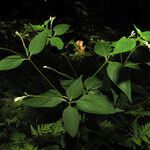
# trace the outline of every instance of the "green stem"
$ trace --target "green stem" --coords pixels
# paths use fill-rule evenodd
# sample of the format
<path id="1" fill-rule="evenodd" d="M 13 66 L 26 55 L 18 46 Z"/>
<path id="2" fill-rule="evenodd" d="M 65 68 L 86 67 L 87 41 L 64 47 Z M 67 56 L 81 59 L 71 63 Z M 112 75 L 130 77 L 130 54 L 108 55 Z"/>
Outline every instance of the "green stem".
<path id="1" fill-rule="evenodd" d="M 48 77 L 45 77 L 45 76 L 40 70 L 34 63 L 31 59 L 28 59 L 34 67 L 40 74 L 47 82 L 48 84 L 56 90 L 58 91 L 56 87 L 46 78 Z"/>
<path id="2" fill-rule="evenodd" d="M 75 77 L 77 78 L 78 76 L 76 72 L 71 63 L 66 55 L 64 55 L 72 71 Z"/>
<path id="3" fill-rule="evenodd" d="M 92 78 L 96 76 L 98 72 L 100 72 L 105 65 L 106 65 L 108 61 L 105 61 L 99 68 L 92 76 Z"/>
<path id="4" fill-rule="evenodd" d="M 55 69 L 51 67 L 45 66 L 42 67 L 53 71 L 56 72 L 56 73 L 68 78 L 72 80 L 73 80 L 73 78 L 66 74 L 58 71 Z"/>
<path id="5" fill-rule="evenodd" d="M 20 37 L 21 41 L 25 51 L 27 56 L 29 55 L 29 53 L 24 41 L 20 33 L 18 32 L 16 32 L 16 35 Z"/>
<path id="6" fill-rule="evenodd" d="M 131 51 L 127 57 L 124 63 L 122 64 L 125 65 L 126 64 L 130 57 L 133 53 L 135 49 L 136 49 L 141 45 L 138 45 L 132 50 Z"/>

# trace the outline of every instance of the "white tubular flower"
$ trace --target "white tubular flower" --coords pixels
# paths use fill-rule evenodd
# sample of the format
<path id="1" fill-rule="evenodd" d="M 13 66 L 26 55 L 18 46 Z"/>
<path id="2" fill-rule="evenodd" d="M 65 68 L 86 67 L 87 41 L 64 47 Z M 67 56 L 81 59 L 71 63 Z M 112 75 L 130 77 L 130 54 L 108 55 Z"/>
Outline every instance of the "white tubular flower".
<path id="1" fill-rule="evenodd" d="M 20 97 L 16 97 L 14 100 L 14 102 L 19 102 L 23 100 L 25 98 L 29 96 L 22 96 Z"/>
<path id="2" fill-rule="evenodd" d="M 20 33 L 17 31 L 14 33 L 18 36 L 20 36 Z"/>
<path id="3" fill-rule="evenodd" d="M 132 31 L 130 36 L 135 36 L 135 31 Z"/>
<path id="4" fill-rule="evenodd" d="M 50 16 L 50 21 L 53 22 L 56 17 L 54 17 Z"/>
<path id="5" fill-rule="evenodd" d="M 43 68 L 48 68 L 48 66 L 43 66 Z"/>

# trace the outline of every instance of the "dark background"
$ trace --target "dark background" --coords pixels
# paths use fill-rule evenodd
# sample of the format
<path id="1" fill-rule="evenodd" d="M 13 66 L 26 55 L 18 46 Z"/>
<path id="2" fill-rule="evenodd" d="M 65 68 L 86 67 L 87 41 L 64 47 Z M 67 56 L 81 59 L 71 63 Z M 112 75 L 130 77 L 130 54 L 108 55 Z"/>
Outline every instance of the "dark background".
<path id="1" fill-rule="evenodd" d="M 88 19 L 94 18 L 100 20 L 100 22 L 108 24 L 110 23 L 117 24 L 138 24 L 144 27 L 149 27 L 150 20 L 149 17 L 149 5 L 148 0 L 119 0 L 121 1 L 113 0 L 60 0 L 47 0 L 46 2 L 43 0 L 23 0 L 25 1 L 17 0 L 3 0 L 1 1 L 0 10 L 0 20 L 21 19 L 37 20 L 42 18 L 43 19 L 48 18 L 50 15 L 64 18 L 79 19 L 83 19 L 81 14 L 77 11 L 77 7 L 76 2 L 81 2 L 86 8 L 87 13 L 89 18 Z"/>

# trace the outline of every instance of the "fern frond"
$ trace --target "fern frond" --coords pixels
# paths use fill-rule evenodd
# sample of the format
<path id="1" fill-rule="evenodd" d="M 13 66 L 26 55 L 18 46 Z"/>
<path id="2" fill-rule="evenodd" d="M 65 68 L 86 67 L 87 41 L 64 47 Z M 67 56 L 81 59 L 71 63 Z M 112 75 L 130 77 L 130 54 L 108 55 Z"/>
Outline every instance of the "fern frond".
<path id="1" fill-rule="evenodd" d="M 132 110 L 127 112 L 127 114 L 130 114 L 134 116 L 141 117 L 146 117 L 146 116 L 150 117 L 150 111 L 149 110 L 139 109 L 135 109 L 137 110 Z"/>
<path id="2" fill-rule="evenodd" d="M 12 142 L 17 145 L 24 143 L 26 140 L 26 135 L 22 133 L 18 132 L 14 133 L 11 137 Z"/>
<path id="3" fill-rule="evenodd" d="M 24 149 L 22 150 L 38 150 L 38 148 L 31 144 L 27 143 L 24 145 Z"/>
<path id="4" fill-rule="evenodd" d="M 58 136 L 66 132 L 65 131 L 65 130 L 62 123 L 62 120 L 57 121 L 56 123 L 46 124 L 37 125 L 37 126 L 36 130 L 31 124 L 31 131 L 32 135 L 37 136 L 42 136 L 46 134 L 49 134 L 54 136 Z"/>
<path id="5" fill-rule="evenodd" d="M 141 130 L 141 136 L 143 141 L 149 144 L 150 144 L 150 122 L 149 122 L 144 125 L 142 125 Z"/>
<path id="6" fill-rule="evenodd" d="M 131 141 L 140 146 L 141 146 L 142 142 L 142 140 L 140 136 L 141 126 L 138 124 L 137 119 L 135 119 L 132 124 L 132 129 L 133 135 L 132 133 Z"/>
<path id="7" fill-rule="evenodd" d="M 150 143 L 150 122 L 143 124 L 145 125 L 140 126 L 137 121 L 136 119 L 133 123 L 132 127 L 133 129 L 133 133 L 131 139 L 131 141 L 140 146 L 142 145 L 142 142 L 144 142 L 144 143 L 149 145 Z"/>

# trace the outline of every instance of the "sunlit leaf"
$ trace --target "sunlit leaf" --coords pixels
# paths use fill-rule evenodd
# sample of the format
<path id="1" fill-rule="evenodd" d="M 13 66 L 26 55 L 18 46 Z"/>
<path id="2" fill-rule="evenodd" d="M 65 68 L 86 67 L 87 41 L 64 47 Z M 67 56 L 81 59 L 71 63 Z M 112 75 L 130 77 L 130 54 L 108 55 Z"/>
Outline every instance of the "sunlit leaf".
<path id="1" fill-rule="evenodd" d="M 147 41 L 150 42 L 150 31 L 146 31 L 142 32 L 142 38 Z"/>
<path id="2" fill-rule="evenodd" d="M 133 50 L 136 46 L 136 41 L 133 39 L 127 39 L 126 37 L 122 37 L 120 40 L 115 43 L 115 48 L 113 52 L 111 53 L 114 55 L 121 53 L 127 52 Z"/>
<path id="3" fill-rule="evenodd" d="M 94 49 L 95 53 L 101 56 L 106 57 L 110 55 L 110 53 L 112 50 L 111 46 L 106 42 L 99 41 L 97 42 L 96 43 Z"/>
<path id="4" fill-rule="evenodd" d="M 0 71 L 8 70 L 13 69 L 21 65 L 25 59 L 18 55 L 13 55 L 9 56 L 1 60 L 0 61 Z"/>
<path id="5" fill-rule="evenodd" d="M 50 38 L 50 41 L 51 45 L 56 47 L 60 50 L 63 49 L 64 45 L 63 41 L 58 37 L 54 37 Z"/>
<path id="6" fill-rule="evenodd" d="M 135 28 L 137 32 L 140 36 L 140 37 L 149 42 L 150 40 L 150 31 L 145 31 L 143 32 L 138 28 L 134 25 Z"/>
<path id="7" fill-rule="evenodd" d="M 141 36 L 142 34 L 141 30 L 138 28 L 136 28 L 138 27 L 134 25 L 134 29 L 135 28 L 137 33 Z"/>
<path id="8" fill-rule="evenodd" d="M 137 63 L 127 62 L 125 65 L 125 67 L 132 68 L 130 69 L 140 70 L 140 68 L 139 63 Z"/>
<path id="9" fill-rule="evenodd" d="M 60 24 L 56 25 L 53 29 L 55 37 L 57 35 L 62 35 L 66 33 L 70 26 L 71 25 L 65 24 Z"/>
<path id="10" fill-rule="evenodd" d="M 45 21 L 44 22 L 43 24 L 47 29 L 50 22 L 50 19 L 49 19 Z"/>
<path id="11" fill-rule="evenodd" d="M 32 55 L 40 53 L 44 48 L 46 44 L 47 40 L 48 31 L 50 30 L 46 29 L 36 35 L 32 40 L 29 45 L 29 49 L 30 55 Z"/>
<path id="12" fill-rule="evenodd" d="M 35 31 L 43 31 L 44 29 L 45 28 L 41 25 L 34 25 L 30 24 L 31 28 Z"/>

